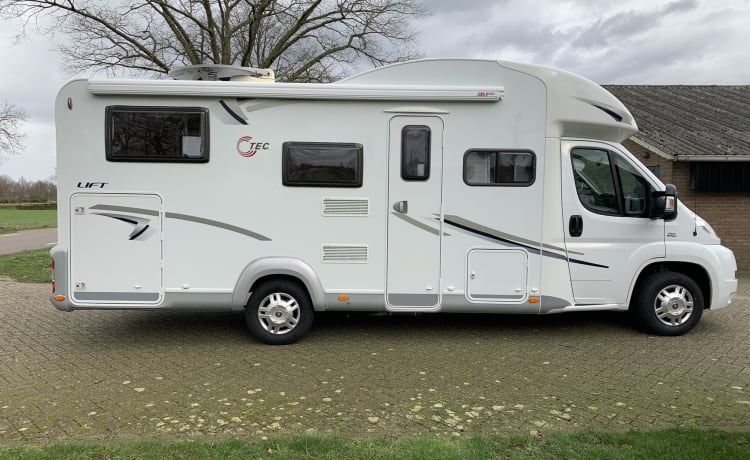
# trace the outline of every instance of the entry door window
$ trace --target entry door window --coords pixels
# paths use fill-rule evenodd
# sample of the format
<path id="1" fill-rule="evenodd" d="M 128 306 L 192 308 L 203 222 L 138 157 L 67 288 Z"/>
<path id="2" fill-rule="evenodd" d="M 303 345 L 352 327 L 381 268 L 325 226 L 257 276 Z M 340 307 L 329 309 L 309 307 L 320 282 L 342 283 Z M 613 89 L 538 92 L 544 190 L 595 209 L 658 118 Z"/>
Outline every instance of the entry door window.
<path id="1" fill-rule="evenodd" d="M 431 134 L 429 126 L 405 126 L 402 130 L 401 169 L 401 175 L 404 180 L 423 181 L 429 179 L 430 171 L 430 142 Z"/>

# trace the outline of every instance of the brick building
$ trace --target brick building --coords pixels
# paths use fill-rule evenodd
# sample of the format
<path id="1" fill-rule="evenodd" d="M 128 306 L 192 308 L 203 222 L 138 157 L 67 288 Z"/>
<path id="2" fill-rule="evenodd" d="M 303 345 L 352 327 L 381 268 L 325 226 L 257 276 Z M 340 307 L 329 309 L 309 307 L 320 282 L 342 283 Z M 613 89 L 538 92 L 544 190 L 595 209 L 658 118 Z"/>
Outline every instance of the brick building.
<path id="1" fill-rule="evenodd" d="M 750 86 L 653 86 L 635 85 L 631 86 L 609 85 L 605 87 L 625 104 L 634 116 L 640 131 L 623 144 L 664 182 L 676 185 L 679 199 L 711 224 L 726 246 L 733 250 L 740 270 L 750 270 Z"/>

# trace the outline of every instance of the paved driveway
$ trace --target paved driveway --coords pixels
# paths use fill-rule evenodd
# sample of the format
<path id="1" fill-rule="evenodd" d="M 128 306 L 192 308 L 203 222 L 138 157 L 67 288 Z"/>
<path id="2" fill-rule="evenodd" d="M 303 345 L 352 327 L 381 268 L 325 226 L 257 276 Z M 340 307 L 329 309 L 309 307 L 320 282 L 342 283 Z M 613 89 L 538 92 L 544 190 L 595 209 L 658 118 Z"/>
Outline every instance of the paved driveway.
<path id="1" fill-rule="evenodd" d="M 141 438 L 238 437 L 253 438 L 312 432 L 352 435 L 384 435 L 501 433 L 514 434 L 554 430 L 655 428 L 681 425 L 745 430 L 750 428 L 750 276 L 742 278 L 740 296 L 730 308 L 706 314 L 697 329 L 685 337 L 665 338 L 645 335 L 623 324 L 623 315 L 607 313 L 530 317 L 494 316 L 319 316 L 310 334 L 295 346 L 275 347 L 261 345 L 248 336 L 240 316 L 228 314 L 102 311 L 61 313 L 47 303 L 48 286 L 0 281 L 0 443 L 67 441 L 111 441 Z"/>
<path id="2" fill-rule="evenodd" d="M 39 229 L 29 230 L 8 234 L 0 234 L 0 255 L 14 253 L 27 250 L 45 248 L 51 248 L 57 241 L 57 228 L 47 228 L 45 229 Z"/>

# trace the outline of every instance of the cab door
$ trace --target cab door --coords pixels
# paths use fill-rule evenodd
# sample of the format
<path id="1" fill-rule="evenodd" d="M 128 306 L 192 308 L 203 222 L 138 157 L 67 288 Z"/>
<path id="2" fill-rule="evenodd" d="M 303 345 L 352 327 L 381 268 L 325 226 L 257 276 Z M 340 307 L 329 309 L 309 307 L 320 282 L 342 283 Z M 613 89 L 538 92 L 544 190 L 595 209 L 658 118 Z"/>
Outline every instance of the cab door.
<path id="1" fill-rule="evenodd" d="M 566 140 L 562 142 L 562 194 L 565 237 L 573 295 L 577 304 L 624 304 L 637 271 L 648 261 L 665 257 L 665 220 L 649 218 L 650 194 L 655 188 L 643 166 L 620 146 L 598 142 Z"/>
<path id="2" fill-rule="evenodd" d="M 441 215 L 442 197 L 442 154 L 443 120 L 437 117 L 418 117 L 396 116 L 391 119 L 389 130 L 389 160 L 387 226 L 387 255 L 386 306 L 393 310 L 406 310 L 437 309 L 440 305 L 440 276 L 442 221 Z"/>

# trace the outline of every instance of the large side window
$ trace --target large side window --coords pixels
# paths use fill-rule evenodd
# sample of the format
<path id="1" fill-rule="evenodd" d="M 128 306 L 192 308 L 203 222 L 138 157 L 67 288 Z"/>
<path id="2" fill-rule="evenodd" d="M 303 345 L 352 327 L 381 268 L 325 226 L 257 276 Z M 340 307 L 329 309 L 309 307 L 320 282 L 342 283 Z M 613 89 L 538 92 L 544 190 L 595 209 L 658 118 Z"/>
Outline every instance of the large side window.
<path id="1" fill-rule="evenodd" d="M 199 107 L 155 107 L 109 106 L 105 109 L 106 127 L 106 158 L 110 161 L 149 162 L 207 162 L 209 157 L 208 146 L 208 109 Z"/>
<path id="2" fill-rule="evenodd" d="M 473 186 L 526 186 L 533 184 L 535 177 L 535 157 L 532 152 L 522 151 L 482 150 L 470 150 L 464 154 L 463 171 L 464 183 Z"/>
<path id="3" fill-rule="evenodd" d="M 430 146 L 431 132 L 429 127 L 425 126 L 405 126 L 402 130 L 401 175 L 403 179 L 414 181 L 424 181 L 429 179 L 430 171 Z"/>
<path id="4" fill-rule="evenodd" d="M 620 156 L 606 150 L 591 148 L 577 148 L 572 150 L 571 155 L 574 178 L 578 196 L 584 207 L 593 212 L 608 215 L 638 217 L 648 217 L 648 199 L 649 187 L 648 183 L 636 169 Z"/>
<path id="5" fill-rule="evenodd" d="M 362 176 L 363 148 L 361 144 L 349 143 L 322 143 L 300 142 L 284 142 L 282 149 L 282 176 L 283 184 L 287 186 L 347 187 L 360 187 L 362 183 Z"/>

